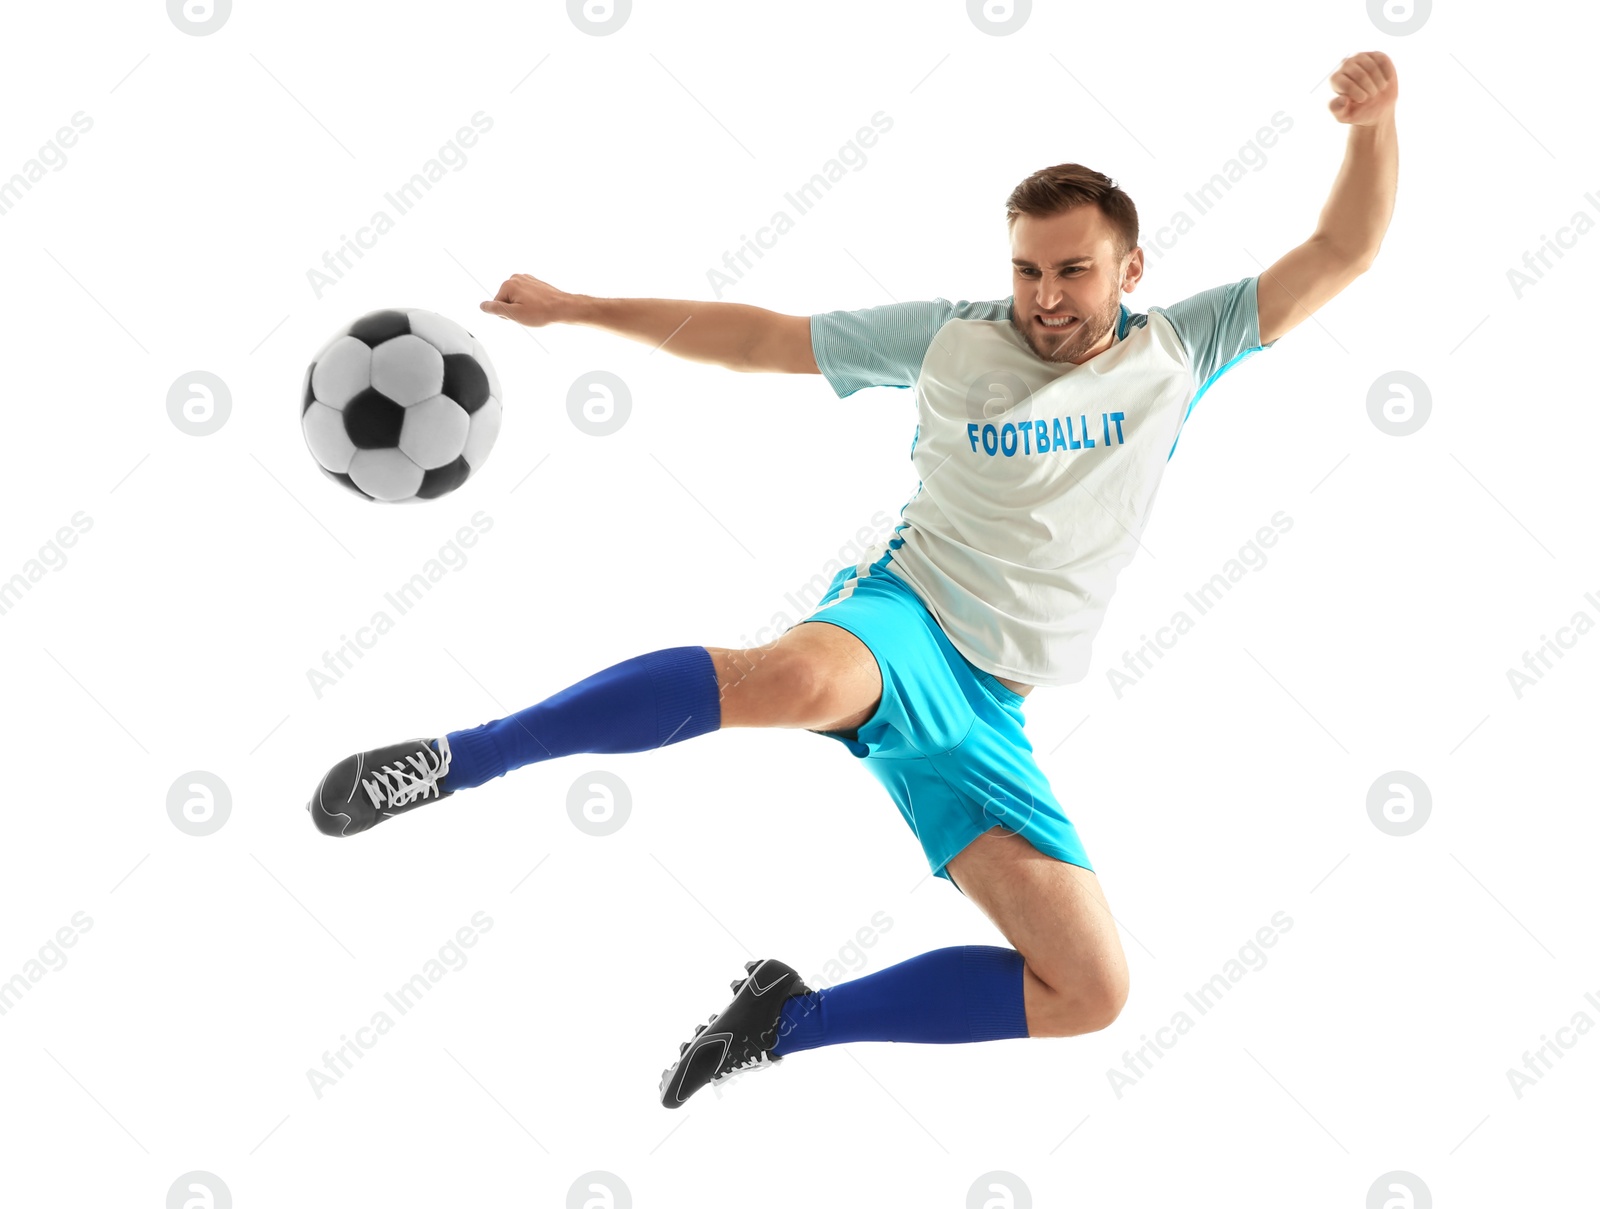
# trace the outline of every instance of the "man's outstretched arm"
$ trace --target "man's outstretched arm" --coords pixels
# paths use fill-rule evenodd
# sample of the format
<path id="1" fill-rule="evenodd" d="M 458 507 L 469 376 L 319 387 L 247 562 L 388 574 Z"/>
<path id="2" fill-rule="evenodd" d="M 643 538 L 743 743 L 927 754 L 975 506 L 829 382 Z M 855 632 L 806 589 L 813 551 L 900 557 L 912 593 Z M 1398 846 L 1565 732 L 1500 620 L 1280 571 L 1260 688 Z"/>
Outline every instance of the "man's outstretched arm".
<path id="1" fill-rule="evenodd" d="M 1373 263 L 1392 215 L 1398 170 L 1397 137 L 1394 112 L 1399 87 L 1393 62 L 1383 52 L 1368 52 L 1346 58 L 1330 78 L 1336 94 L 1328 107 L 1337 120 L 1350 126 L 1344 162 L 1312 236 L 1259 275 L 1257 295 L 1261 344 L 1267 344 L 1291 330 L 1338 294 Z"/>
<path id="2" fill-rule="evenodd" d="M 812 351 L 809 316 L 791 316 L 744 304 L 660 299 L 602 298 L 567 293 L 527 274 L 515 274 L 504 282 L 493 300 L 481 303 L 479 308 L 534 328 L 560 322 L 599 327 L 656 347 L 685 359 L 716 364 L 742 372 L 820 373 Z"/>

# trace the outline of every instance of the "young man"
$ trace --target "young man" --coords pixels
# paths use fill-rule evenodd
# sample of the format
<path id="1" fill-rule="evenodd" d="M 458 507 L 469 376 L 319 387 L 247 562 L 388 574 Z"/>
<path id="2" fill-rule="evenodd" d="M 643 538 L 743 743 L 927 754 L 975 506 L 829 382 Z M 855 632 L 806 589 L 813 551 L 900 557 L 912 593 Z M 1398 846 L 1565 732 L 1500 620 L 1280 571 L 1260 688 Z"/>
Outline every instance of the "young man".
<path id="1" fill-rule="evenodd" d="M 859 1040 L 947 1043 L 1080 1034 L 1110 1025 L 1127 997 L 1128 975 L 1118 935 L 1084 848 L 1032 755 L 1021 706 L 1032 688 L 1080 681 L 1117 574 L 1135 552 L 1163 470 L 1198 399 L 1234 363 L 1275 343 L 1370 267 L 1389 222 L 1397 177 L 1396 70 L 1383 53 L 1361 53 L 1340 64 L 1329 111 L 1351 127 L 1343 165 L 1313 235 L 1260 275 L 1207 290 L 1170 307 L 1132 314 L 1120 300 L 1142 280 L 1135 206 L 1109 178 L 1073 163 L 1045 169 L 1023 181 L 1008 198 L 1014 292 L 1004 301 L 918 302 L 787 317 L 747 305 L 572 296 L 528 275 L 514 275 L 482 309 L 526 324 L 585 323 L 737 371 L 823 374 L 840 398 L 872 384 L 913 388 L 920 418 L 911 454 L 922 480 L 890 537 L 835 577 L 814 612 L 773 643 L 750 651 L 686 645 L 639 655 L 604 669 L 508 719 L 347 757 L 324 776 L 307 808 L 322 832 L 343 836 L 534 762 L 577 753 L 639 752 L 731 726 L 802 727 L 841 743 L 886 787 L 922 845 L 932 870 L 980 906 L 1013 947 L 966 945 L 932 951 L 854 981 L 813 992 L 790 966 L 773 959 L 749 963 L 730 1004 L 697 1029 L 660 1081 L 662 1104 L 676 1108 L 699 1088 L 806 1048 Z"/>

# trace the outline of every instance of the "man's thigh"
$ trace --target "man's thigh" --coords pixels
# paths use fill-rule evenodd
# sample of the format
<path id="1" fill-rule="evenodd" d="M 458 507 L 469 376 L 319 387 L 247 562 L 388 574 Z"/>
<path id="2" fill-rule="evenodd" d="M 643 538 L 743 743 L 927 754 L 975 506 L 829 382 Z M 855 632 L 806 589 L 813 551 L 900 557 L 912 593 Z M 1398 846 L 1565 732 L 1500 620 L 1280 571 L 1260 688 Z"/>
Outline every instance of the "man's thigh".
<path id="1" fill-rule="evenodd" d="M 1075 1011 L 1095 1012 L 1110 1007 L 1113 1017 L 1127 992 L 1127 968 L 1117 929 L 1094 872 L 1044 854 L 1018 834 L 997 827 L 981 835 L 948 862 L 946 870 L 959 889 L 981 909 L 1022 956 L 1035 979 L 1056 996 L 1064 996 Z"/>
<path id="2" fill-rule="evenodd" d="M 852 731 L 873 714 L 881 695 L 882 679 L 871 650 L 849 630 L 827 622 L 807 620 L 793 626 L 771 644 L 749 649 L 708 648 L 717 672 L 721 698 L 722 726 L 769 726 Z"/>

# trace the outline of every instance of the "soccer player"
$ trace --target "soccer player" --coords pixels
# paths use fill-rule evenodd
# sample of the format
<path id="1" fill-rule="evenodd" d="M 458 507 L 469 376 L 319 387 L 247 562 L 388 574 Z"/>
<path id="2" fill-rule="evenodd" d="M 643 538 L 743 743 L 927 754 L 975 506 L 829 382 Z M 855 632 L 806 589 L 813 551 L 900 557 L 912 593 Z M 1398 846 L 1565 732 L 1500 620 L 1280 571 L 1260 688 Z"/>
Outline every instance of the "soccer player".
<path id="1" fill-rule="evenodd" d="M 742 304 L 585 297 L 517 273 L 481 309 L 530 326 L 583 323 L 737 371 L 821 374 L 840 398 L 871 385 L 913 389 L 919 419 L 911 455 L 921 480 L 890 536 L 835 576 L 813 612 L 769 645 L 745 650 L 687 645 L 647 652 L 607 667 L 520 712 L 484 725 L 352 755 L 327 772 L 307 806 L 321 831 L 344 836 L 535 762 L 580 753 L 635 753 L 729 727 L 802 728 L 840 743 L 886 788 L 923 848 L 931 870 L 979 905 L 1011 946 L 963 945 L 931 951 L 855 980 L 815 990 L 778 959 L 751 962 L 733 984 L 734 999 L 684 1042 L 659 1084 L 662 1104 L 677 1108 L 700 1088 L 808 1048 L 861 1040 L 942 1043 L 1075 1035 L 1108 1027 L 1124 1006 L 1129 978 L 1117 931 L 1083 845 L 1032 754 L 1022 705 L 1033 688 L 1079 682 L 1119 570 L 1133 558 L 1165 465 L 1195 404 L 1225 371 L 1299 325 L 1371 266 L 1389 222 L 1397 177 L 1396 69 L 1384 53 L 1347 57 L 1333 74 L 1332 116 L 1350 127 L 1343 164 L 1312 235 L 1261 273 L 1140 314 L 1121 303 L 1144 275 L 1135 204 L 1107 176 L 1070 162 L 1035 172 L 1008 196 L 1013 293 L 995 301 L 921 301 L 793 317 Z"/>

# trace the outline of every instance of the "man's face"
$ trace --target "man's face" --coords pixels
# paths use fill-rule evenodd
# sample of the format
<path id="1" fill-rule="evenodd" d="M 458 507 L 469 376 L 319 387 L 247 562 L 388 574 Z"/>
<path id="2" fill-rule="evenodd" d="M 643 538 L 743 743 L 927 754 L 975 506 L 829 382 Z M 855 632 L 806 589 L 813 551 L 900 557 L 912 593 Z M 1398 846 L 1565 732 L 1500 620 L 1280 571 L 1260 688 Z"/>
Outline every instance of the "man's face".
<path id="1" fill-rule="evenodd" d="M 1115 258 L 1114 234 L 1096 205 L 1084 205 L 1049 217 L 1018 216 L 1010 232 L 1013 257 L 1013 324 L 1037 355 L 1046 361 L 1081 363 L 1112 345 L 1123 293 L 1134 288 L 1142 269 L 1142 250 L 1135 248 L 1122 258 Z"/>

